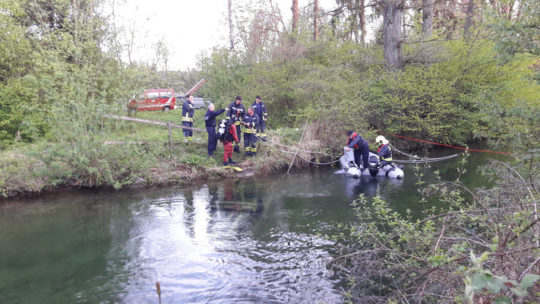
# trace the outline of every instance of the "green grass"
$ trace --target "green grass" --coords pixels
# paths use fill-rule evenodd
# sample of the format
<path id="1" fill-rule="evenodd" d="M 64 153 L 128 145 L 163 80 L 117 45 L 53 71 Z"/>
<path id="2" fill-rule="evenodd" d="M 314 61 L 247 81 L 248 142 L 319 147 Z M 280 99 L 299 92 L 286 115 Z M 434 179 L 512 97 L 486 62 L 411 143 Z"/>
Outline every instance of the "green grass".
<path id="1" fill-rule="evenodd" d="M 107 136 L 107 140 L 112 141 L 144 141 L 160 143 L 168 143 L 169 139 L 168 130 L 167 126 L 160 126 L 136 122 L 130 122 L 126 121 L 118 132 L 111 133 Z M 166 112 L 160 111 L 144 111 L 138 112 L 132 117 L 136 118 L 145 119 L 163 122 L 169 122 L 174 124 L 181 125 L 181 109 Z M 205 110 L 201 109 L 195 110 L 194 128 L 205 129 L 204 120 Z M 171 131 L 172 142 L 180 142 L 185 139 L 181 129 L 172 127 Z M 197 141 L 206 142 L 207 138 L 206 132 L 201 132 L 193 131 L 193 138 Z"/>
<path id="2" fill-rule="evenodd" d="M 155 185 L 171 183 L 189 183 L 196 179 L 217 178 L 234 173 L 222 168 L 223 145 L 219 142 L 213 158 L 207 157 L 207 133 L 194 131 L 193 141 L 185 144 L 182 129 L 172 128 L 172 146 L 169 146 L 169 135 L 167 127 L 136 122 L 110 119 L 86 119 L 82 115 L 80 125 L 74 126 L 68 122 L 60 122 L 59 130 L 67 131 L 47 141 L 17 145 L 0 152 L 0 196 L 8 197 L 24 194 L 39 193 L 45 190 L 53 190 L 59 187 L 109 187 L 117 189 L 125 188 L 142 181 L 147 185 Z M 281 153 L 267 143 L 259 142 L 257 157 L 249 158 L 233 152 L 233 160 L 241 162 L 244 168 L 250 168 L 259 174 L 269 174 L 289 166 L 292 155 Z M 167 112 L 157 111 L 136 113 L 136 118 L 181 124 L 181 109 Z M 267 131 L 269 138 L 295 147 L 303 130 L 291 128 Z M 198 109 L 195 113 L 194 127 L 205 130 L 204 121 L 205 109 Z M 306 165 L 297 159 L 297 165 Z M 118 144 L 103 144 L 108 141 Z M 244 151 L 242 141 L 240 150 Z M 224 113 L 218 119 L 224 118 Z"/>

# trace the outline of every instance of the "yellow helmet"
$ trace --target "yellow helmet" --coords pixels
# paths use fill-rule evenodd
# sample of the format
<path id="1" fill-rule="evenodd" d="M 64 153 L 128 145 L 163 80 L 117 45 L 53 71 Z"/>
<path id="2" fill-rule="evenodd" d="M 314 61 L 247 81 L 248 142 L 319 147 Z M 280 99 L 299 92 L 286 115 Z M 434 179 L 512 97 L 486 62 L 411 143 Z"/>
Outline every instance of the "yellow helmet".
<path id="1" fill-rule="evenodd" d="M 388 144 L 389 142 L 384 136 L 380 135 L 376 137 L 376 143 L 379 143 L 385 145 L 383 144 Z"/>

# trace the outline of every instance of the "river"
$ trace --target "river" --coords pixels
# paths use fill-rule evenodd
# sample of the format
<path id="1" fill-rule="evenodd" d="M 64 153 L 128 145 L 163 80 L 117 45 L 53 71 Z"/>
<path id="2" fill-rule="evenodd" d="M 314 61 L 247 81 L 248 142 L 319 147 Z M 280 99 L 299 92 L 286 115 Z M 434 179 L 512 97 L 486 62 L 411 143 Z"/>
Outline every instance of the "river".
<path id="1" fill-rule="evenodd" d="M 326 266 L 337 256 L 335 244 L 322 235 L 339 233 L 337 225 L 352 221 L 350 202 L 361 193 L 368 196 L 381 195 L 398 211 L 420 210 L 414 165 L 406 165 L 404 180 L 393 180 L 385 177 L 353 179 L 334 174 L 335 168 L 314 168 L 287 175 L 203 183 L 191 186 L 125 191 L 74 191 L 46 195 L 30 200 L 11 200 L 0 204 L 0 303 L 159 303 L 155 283 L 160 282 L 162 303 L 342 303 L 344 285 L 341 278 Z M 444 181 L 457 177 L 457 159 L 452 159 L 420 169 L 429 181 L 434 179 L 432 172 L 438 170 Z M 474 188 L 488 183 L 473 168 L 485 162 L 485 155 L 472 154 L 469 169 L 462 181 Z"/>

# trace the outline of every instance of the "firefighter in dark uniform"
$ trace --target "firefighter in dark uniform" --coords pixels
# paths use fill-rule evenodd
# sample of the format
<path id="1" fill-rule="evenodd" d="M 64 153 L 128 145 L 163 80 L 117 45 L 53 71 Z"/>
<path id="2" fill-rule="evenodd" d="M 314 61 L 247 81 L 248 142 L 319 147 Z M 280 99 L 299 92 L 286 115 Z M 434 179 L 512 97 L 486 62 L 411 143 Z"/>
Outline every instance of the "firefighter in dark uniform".
<path id="1" fill-rule="evenodd" d="M 216 124 L 215 120 L 217 116 L 223 113 L 226 109 L 223 109 L 216 111 L 214 105 L 210 104 L 206 113 L 205 118 L 205 122 L 206 128 L 208 135 L 208 156 L 212 157 L 217 145 L 217 135 L 215 130 Z"/>
<path id="2" fill-rule="evenodd" d="M 234 102 L 226 109 L 227 111 L 227 119 L 231 119 L 234 123 L 236 127 L 237 136 L 240 141 L 241 139 L 241 123 L 245 114 L 245 109 L 243 104 L 242 103 L 242 98 L 241 96 L 237 96 Z M 240 153 L 239 144 L 239 142 L 236 142 L 234 146 L 234 151 L 238 153 Z"/>
<path id="3" fill-rule="evenodd" d="M 193 101 L 193 97 L 192 95 L 188 95 L 186 101 L 184 101 L 182 108 L 182 125 L 191 128 L 193 127 L 194 108 Z M 183 128 L 183 133 L 186 138 L 184 141 L 187 142 L 192 140 L 193 133 L 192 129 Z"/>
<path id="4" fill-rule="evenodd" d="M 380 144 L 380 146 L 377 151 L 378 156 L 380 157 L 381 163 L 381 167 L 387 164 L 391 165 L 392 163 L 392 153 L 390 147 L 389 141 L 383 136 L 379 135 L 376 139 L 376 143 Z"/>
<path id="5" fill-rule="evenodd" d="M 261 96 L 257 95 L 255 101 L 252 105 L 253 108 L 255 113 L 259 118 L 259 127 L 258 125 L 256 136 L 260 139 L 264 141 L 266 141 L 266 135 L 265 131 L 266 129 L 267 113 L 265 105 L 261 100 Z"/>
<path id="6" fill-rule="evenodd" d="M 256 137 L 257 130 L 259 123 L 259 119 L 258 115 L 254 113 L 254 108 L 249 106 L 248 111 L 248 115 L 245 115 L 242 124 L 244 127 L 244 136 L 245 156 L 255 156 L 257 151 L 256 145 L 257 139 L 257 135 Z"/>
<path id="7" fill-rule="evenodd" d="M 357 133 L 352 131 L 347 131 L 347 145 L 346 149 L 348 152 L 351 148 L 354 149 L 354 155 L 355 163 L 360 167 L 360 158 L 362 158 L 363 165 L 363 169 L 368 168 L 369 150 L 369 146 L 368 142 L 364 139 Z"/>

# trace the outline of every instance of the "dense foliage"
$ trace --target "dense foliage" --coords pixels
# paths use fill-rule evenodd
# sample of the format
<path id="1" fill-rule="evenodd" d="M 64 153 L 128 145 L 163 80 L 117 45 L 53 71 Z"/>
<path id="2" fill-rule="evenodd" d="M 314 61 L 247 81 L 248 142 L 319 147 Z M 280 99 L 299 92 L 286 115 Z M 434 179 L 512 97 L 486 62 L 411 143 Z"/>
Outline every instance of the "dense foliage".
<path id="1" fill-rule="evenodd" d="M 447 207 L 439 211 L 427 207 L 422 220 L 394 212 L 382 199 L 360 199 L 354 204 L 359 220 L 349 235 L 355 242 L 348 257 L 362 256 L 366 259 L 345 259 L 343 266 L 351 275 L 351 302 L 368 293 L 374 302 L 399 301 L 465 302 L 537 300 L 538 277 L 529 272 L 538 268 L 538 257 L 537 176 L 538 138 L 540 134 L 540 65 L 538 36 L 540 5 L 538 1 L 436 1 L 434 7 L 422 5 L 431 1 L 396 0 L 374 1 L 336 1 L 337 8 L 326 12 L 310 11 L 294 12 L 294 29 L 288 30 L 270 1 L 250 1 L 228 17 L 231 25 L 235 18 L 237 33 L 231 29 L 231 48 L 216 48 L 200 58 L 196 71 L 179 72 L 159 71 L 156 64 L 127 62 L 122 55 L 130 44 L 122 43 L 112 21 L 103 14 L 105 1 L 63 0 L 5 0 L 0 2 L 0 165 L 0 197 L 39 191 L 64 185 L 84 187 L 108 186 L 118 188 L 140 182 L 155 184 L 195 178 L 203 171 L 216 175 L 216 160 L 203 157 L 205 136 L 197 135 L 194 145 L 177 145 L 183 139 L 177 130 L 170 139 L 165 129 L 135 126 L 103 118 L 104 114 L 123 113 L 128 98 L 145 88 L 172 87 L 179 91 L 205 77 L 208 81 L 200 92 L 223 107 L 240 94 L 248 105 L 260 94 L 269 109 L 270 138 L 293 146 L 300 137 L 309 139 L 302 152 L 342 146 L 346 129 L 354 129 L 370 140 L 378 133 L 396 134 L 451 144 L 467 145 L 482 141 L 514 152 L 516 170 L 502 171 L 498 163 L 497 184 L 493 189 L 467 193 L 459 182 L 427 187 L 421 189 L 438 194 Z M 259 154 L 258 169 L 270 171 L 290 162 L 289 155 L 270 148 Z M 178 122 L 178 113 L 152 113 L 145 117 L 156 120 Z M 403 28 L 389 28 L 390 11 L 402 14 Z M 373 41 L 365 41 L 368 27 L 375 29 Z M 202 128 L 202 113 L 197 113 L 196 126 Z M 294 129 L 306 125 L 306 136 Z M 387 51 L 393 51 L 393 63 L 389 64 Z M 122 145 L 106 145 L 104 141 L 119 141 Z M 155 55 L 165 62 L 166 51 Z M 371 16 L 366 18 L 366 4 L 371 8 Z M 311 21 L 318 28 L 312 36 Z M 395 44 L 394 50 L 388 50 L 389 41 Z"/>
<path id="2" fill-rule="evenodd" d="M 536 175 L 522 176 L 516 169 L 495 160 L 486 169 L 486 173 L 497 182 L 494 188 L 487 190 L 470 191 L 460 180 L 461 173 L 455 181 L 427 185 L 422 178 L 422 168 L 417 168 L 419 190 L 422 194 L 423 211 L 419 214 L 412 214 L 409 210 L 404 214 L 398 213 L 380 197 L 369 198 L 362 196 L 352 203 L 358 220 L 336 239 L 347 244 L 344 254 L 335 261 L 334 268 L 348 270 L 350 287 L 348 295 L 350 303 L 390 303 L 406 302 L 429 303 L 536 303 L 539 299 L 540 278 L 538 274 L 539 250 L 539 221 L 536 208 L 537 199 L 534 182 Z M 445 203 L 437 208 L 427 202 L 429 198 Z M 537 170 L 538 166 L 531 160 L 525 164 Z M 466 155 L 459 172 L 465 173 Z"/>
<path id="3" fill-rule="evenodd" d="M 271 60 L 255 63 L 243 62 L 240 54 L 224 50 L 217 50 L 201 62 L 202 75 L 210 81 L 204 91 L 215 99 L 223 100 L 240 93 L 251 99 L 256 95 L 263 95 L 272 115 L 271 125 L 275 127 L 304 122 L 307 116 L 313 120 L 331 122 L 340 128 L 356 128 L 366 132 L 371 128 L 376 130 L 451 144 L 465 145 L 483 139 L 502 140 L 514 146 L 531 145 L 531 138 L 523 142 L 523 138 L 538 130 L 539 112 L 525 110 L 537 108 L 540 87 L 534 80 L 537 70 L 537 57 L 518 54 L 511 62 L 503 63 L 497 59 L 497 52 L 492 41 L 483 39 L 472 42 L 458 41 L 440 42 L 433 46 L 441 51 L 435 55 L 438 61 L 428 65 L 413 62 L 399 71 L 386 70 L 382 63 L 380 51 L 377 46 L 364 47 L 331 39 L 314 43 L 309 42 L 283 46 L 270 56 Z M 330 132 L 327 139 L 335 138 L 338 134 Z"/>

